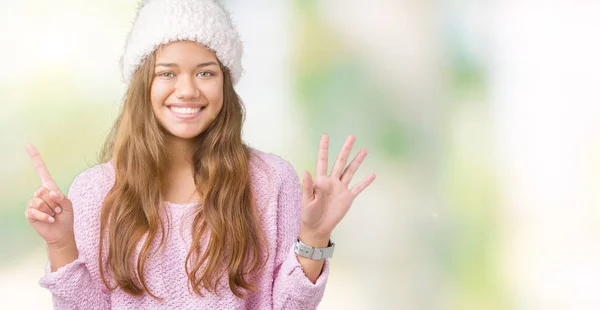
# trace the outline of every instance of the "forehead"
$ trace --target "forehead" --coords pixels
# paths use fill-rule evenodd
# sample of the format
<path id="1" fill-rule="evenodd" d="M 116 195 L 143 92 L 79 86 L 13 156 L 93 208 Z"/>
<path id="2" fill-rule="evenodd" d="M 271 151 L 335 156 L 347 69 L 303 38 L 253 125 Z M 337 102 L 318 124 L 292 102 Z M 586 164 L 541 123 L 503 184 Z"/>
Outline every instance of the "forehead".
<path id="1" fill-rule="evenodd" d="M 157 49 L 156 56 L 156 61 L 184 62 L 192 62 L 212 60 L 217 62 L 217 58 L 214 51 L 196 42 L 184 41 L 177 41 L 161 46 Z"/>

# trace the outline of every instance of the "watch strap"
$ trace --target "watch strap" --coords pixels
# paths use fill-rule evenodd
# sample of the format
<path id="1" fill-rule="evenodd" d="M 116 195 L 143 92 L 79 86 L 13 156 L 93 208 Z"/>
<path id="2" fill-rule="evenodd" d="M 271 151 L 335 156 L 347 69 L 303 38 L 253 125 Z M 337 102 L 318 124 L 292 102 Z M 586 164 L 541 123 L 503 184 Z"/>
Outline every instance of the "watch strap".
<path id="1" fill-rule="evenodd" d="M 312 260 L 323 260 L 327 258 L 331 258 L 333 254 L 335 248 L 335 244 L 330 238 L 328 246 L 324 248 L 314 247 L 304 244 L 298 237 L 296 243 L 294 247 L 295 253 L 301 256 L 308 258 Z"/>

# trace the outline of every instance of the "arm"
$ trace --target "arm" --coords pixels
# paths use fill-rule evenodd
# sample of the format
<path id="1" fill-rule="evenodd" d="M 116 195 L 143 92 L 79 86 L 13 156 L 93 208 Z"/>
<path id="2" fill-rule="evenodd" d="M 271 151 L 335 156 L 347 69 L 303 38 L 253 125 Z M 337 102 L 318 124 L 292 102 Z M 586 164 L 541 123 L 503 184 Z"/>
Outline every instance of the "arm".
<path id="1" fill-rule="evenodd" d="M 104 180 L 98 168 L 92 168 L 79 175 L 74 181 L 69 191 L 68 198 L 61 197 L 63 201 L 55 201 L 63 206 L 67 200 L 72 204 L 71 209 L 67 206 L 63 207 L 64 211 L 56 216 L 56 224 L 70 215 L 67 213 L 72 210 L 73 224 L 73 234 L 63 247 L 48 242 L 48 250 L 49 262 L 46 269 L 46 274 L 40 281 L 40 285 L 48 289 L 52 294 L 55 309 L 110 309 L 110 292 L 98 278 L 98 264 L 97 260 L 98 244 L 95 240 L 99 239 L 99 224 L 97 224 L 99 208 L 102 202 Z"/>
<path id="2" fill-rule="evenodd" d="M 294 233 L 299 233 L 302 242 L 315 247 L 325 247 L 333 230 L 349 210 L 354 199 L 376 179 L 374 173 L 367 177 L 361 182 L 348 189 L 349 185 L 354 175 L 366 156 L 366 149 L 362 149 L 347 166 L 347 161 L 355 139 L 354 135 L 349 135 L 336 159 L 330 174 L 328 174 L 328 159 L 329 139 L 328 135 L 322 135 L 319 146 L 316 171 L 314 181 L 308 172 L 304 173 L 302 192 L 300 195 L 298 180 L 293 169 L 287 164 L 282 170 L 282 186 L 280 190 L 280 218 L 285 219 L 277 226 L 284 231 L 281 241 L 284 247 L 288 247 Z M 293 258 L 288 257 L 283 263 L 278 275 L 284 283 L 279 285 L 293 291 L 287 292 L 274 290 L 274 294 L 280 292 L 287 299 L 279 304 L 282 308 L 307 308 L 311 309 L 316 308 L 322 297 L 328 272 L 328 260 L 323 263 L 301 258 L 299 263 L 297 257 L 290 252 Z M 302 277 L 298 276 L 295 272 L 299 268 L 303 269 Z"/>
<path id="3" fill-rule="evenodd" d="M 306 259 L 301 262 L 295 253 L 293 247 L 296 239 L 299 235 L 301 223 L 300 215 L 301 193 L 298 177 L 294 169 L 289 163 L 282 161 L 279 168 L 280 179 L 278 201 L 277 237 L 278 241 L 277 252 L 275 258 L 275 279 L 273 285 L 273 301 L 274 309 L 316 309 L 323 296 L 328 275 L 329 261 L 313 261 Z"/>

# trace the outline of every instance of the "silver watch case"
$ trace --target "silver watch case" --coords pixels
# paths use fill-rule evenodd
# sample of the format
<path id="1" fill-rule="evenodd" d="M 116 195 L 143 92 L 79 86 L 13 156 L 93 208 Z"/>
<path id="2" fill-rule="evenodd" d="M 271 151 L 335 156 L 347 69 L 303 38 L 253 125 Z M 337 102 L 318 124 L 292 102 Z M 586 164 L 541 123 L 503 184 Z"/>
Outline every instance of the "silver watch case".
<path id="1" fill-rule="evenodd" d="M 323 260 L 327 258 L 331 258 L 335 247 L 335 244 L 331 238 L 329 241 L 329 245 L 325 248 L 321 248 L 309 246 L 305 244 L 298 238 L 294 248 L 296 254 L 308 258 L 312 260 L 319 260 L 317 261 Z"/>

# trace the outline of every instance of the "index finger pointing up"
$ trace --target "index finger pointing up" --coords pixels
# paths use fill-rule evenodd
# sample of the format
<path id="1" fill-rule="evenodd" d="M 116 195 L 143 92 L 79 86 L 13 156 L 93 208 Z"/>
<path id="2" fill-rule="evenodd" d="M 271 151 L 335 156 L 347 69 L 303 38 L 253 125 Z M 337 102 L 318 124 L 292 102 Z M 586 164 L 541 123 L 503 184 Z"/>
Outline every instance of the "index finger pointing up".
<path id="1" fill-rule="evenodd" d="M 37 150 L 34 146 L 30 144 L 26 144 L 26 148 L 28 153 L 31 158 L 32 162 L 37 173 L 41 180 L 43 186 L 51 190 L 59 191 L 59 189 L 55 182 L 54 182 L 47 169 L 46 166 Z"/>

